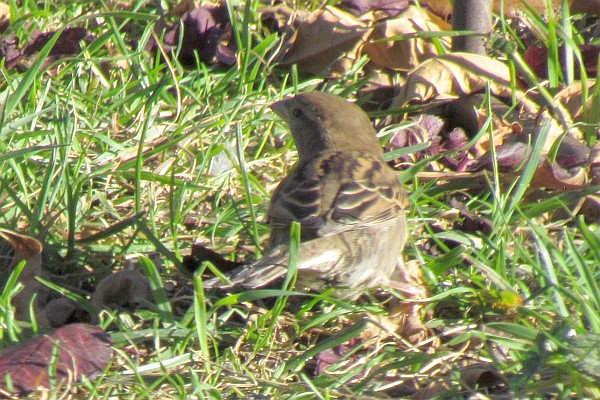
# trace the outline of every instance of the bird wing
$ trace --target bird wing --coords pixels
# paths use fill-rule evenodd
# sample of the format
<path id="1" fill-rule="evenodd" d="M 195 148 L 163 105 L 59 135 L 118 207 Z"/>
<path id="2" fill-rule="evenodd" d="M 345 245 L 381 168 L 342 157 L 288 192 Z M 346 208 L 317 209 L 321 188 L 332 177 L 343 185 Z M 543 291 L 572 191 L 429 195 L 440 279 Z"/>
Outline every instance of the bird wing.
<path id="1" fill-rule="evenodd" d="M 281 244 L 289 241 L 289 228 L 293 220 L 302 224 L 303 240 L 326 236 L 352 229 L 360 228 L 383 222 L 395 218 L 405 207 L 402 188 L 394 172 L 379 158 L 360 152 L 345 152 L 343 153 L 328 153 L 297 167 L 289 176 L 284 179 L 274 194 L 269 212 L 269 221 L 272 228 L 272 237 L 276 240 L 274 244 Z"/>

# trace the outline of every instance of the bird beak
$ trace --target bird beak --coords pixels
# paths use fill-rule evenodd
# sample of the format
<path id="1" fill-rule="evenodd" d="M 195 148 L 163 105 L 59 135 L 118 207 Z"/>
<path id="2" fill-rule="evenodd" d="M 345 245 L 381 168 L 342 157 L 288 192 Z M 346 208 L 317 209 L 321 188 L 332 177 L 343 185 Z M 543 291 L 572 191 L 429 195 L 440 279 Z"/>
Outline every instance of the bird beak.
<path id="1" fill-rule="evenodd" d="M 274 112 L 281 118 L 285 121 L 288 121 L 288 115 L 289 113 L 287 105 L 287 99 L 282 99 L 284 100 L 277 101 L 270 105 L 271 110 Z"/>

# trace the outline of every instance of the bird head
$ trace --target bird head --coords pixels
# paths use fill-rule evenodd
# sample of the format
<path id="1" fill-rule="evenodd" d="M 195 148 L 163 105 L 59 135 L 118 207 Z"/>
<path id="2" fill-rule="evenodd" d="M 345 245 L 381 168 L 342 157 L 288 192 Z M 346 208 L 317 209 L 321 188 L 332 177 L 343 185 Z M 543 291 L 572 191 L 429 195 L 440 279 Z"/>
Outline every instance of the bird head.
<path id="1" fill-rule="evenodd" d="M 358 106 L 336 95 L 320 92 L 307 92 L 275 102 L 271 105 L 271 109 L 289 125 L 299 154 L 300 162 L 308 160 L 325 153 L 334 152 L 362 151 L 377 156 L 383 156 L 383 150 L 376 137 L 376 133 L 366 113 Z"/>

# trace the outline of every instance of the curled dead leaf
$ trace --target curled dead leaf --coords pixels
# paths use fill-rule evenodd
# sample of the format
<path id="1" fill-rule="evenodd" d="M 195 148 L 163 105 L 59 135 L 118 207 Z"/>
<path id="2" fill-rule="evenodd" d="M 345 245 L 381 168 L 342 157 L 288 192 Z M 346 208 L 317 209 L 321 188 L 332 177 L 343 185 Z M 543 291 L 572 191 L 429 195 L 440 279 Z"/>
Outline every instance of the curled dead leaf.
<path id="1" fill-rule="evenodd" d="M 208 261 L 215 265 L 221 272 L 230 272 L 242 265 L 244 263 L 228 260 L 220 254 L 199 243 L 192 244 L 191 254 L 183 257 L 183 266 L 185 272 L 192 273 L 198 269 L 204 262 Z"/>
<path id="2" fill-rule="evenodd" d="M 196 7 L 194 0 L 182 0 L 172 8 L 170 9 L 169 14 L 175 16 L 181 17 L 186 13 L 191 11 L 195 9 Z"/>
<path id="3" fill-rule="evenodd" d="M 214 63 L 218 62 L 227 65 L 235 64 L 235 43 L 231 38 L 231 28 L 226 4 L 212 5 L 205 5 L 189 10 L 195 4 L 188 2 L 181 2 L 176 13 L 186 10 L 181 17 L 182 24 L 177 23 L 169 26 L 164 36 L 164 47 L 169 52 L 177 53 L 178 60 L 185 65 L 194 65 L 196 61 L 196 53 L 201 61 L 209 63 Z"/>
<path id="4" fill-rule="evenodd" d="M 340 8 L 348 11 L 358 16 L 370 12 L 376 12 L 382 14 L 384 18 L 394 17 L 404 10 L 408 7 L 408 0 L 345 0 L 340 3 Z"/>
<path id="5" fill-rule="evenodd" d="M 589 160 L 590 170 L 590 175 L 591 183 L 595 185 L 600 184 L 600 143 L 596 143 L 592 148 L 590 154 Z"/>
<path id="6" fill-rule="evenodd" d="M 33 305 L 36 318 L 41 326 L 49 326 L 41 309 L 40 302 L 43 297 L 42 292 L 46 291 L 46 287 L 37 280 L 36 276 L 45 277 L 42 267 L 42 244 L 34 238 L 8 230 L 0 228 L 0 238 L 4 239 L 9 245 L 12 251 L 10 254 L 3 254 L 1 255 L 5 262 L 1 264 L 2 276 L 3 281 L 1 286 L 4 287 L 5 281 L 18 263 L 25 260 L 26 264 L 19 277 L 19 282 L 23 285 L 23 289 L 12 299 L 12 304 L 15 309 L 15 315 L 18 320 L 26 321 L 30 320 L 29 307 L 32 300 L 37 294 L 37 298 Z"/>
<path id="7" fill-rule="evenodd" d="M 0 34 L 4 32 L 9 25 L 10 21 L 10 8 L 6 3 L 2 2 L 0 2 Z"/>
<path id="8" fill-rule="evenodd" d="M 399 108 L 412 102 L 420 103 L 455 99 L 475 93 L 485 91 L 488 85 L 493 95 L 503 98 L 510 98 L 513 94 L 513 88 L 508 67 L 503 63 L 486 56 L 464 53 L 450 53 L 425 61 L 409 73 L 405 84 L 400 93 L 393 101 L 391 108 Z M 539 107 L 527 98 L 523 92 L 517 91 L 516 98 L 522 104 L 526 111 L 532 114 L 536 114 Z"/>
<path id="9" fill-rule="evenodd" d="M 576 139 L 566 134 L 559 146 L 556 158 L 556 162 L 563 168 L 569 169 L 572 168 L 587 165 L 590 161 L 591 149 L 581 140 Z"/>
<path id="10" fill-rule="evenodd" d="M 441 152 L 440 143 L 442 139 L 441 133 L 444 126 L 444 121 L 440 118 L 436 116 L 427 114 L 422 114 L 414 117 L 410 117 L 406 126 L 397 130 L 390 139 L 387 146 L 392 149 L 398 149 L 423 143 L 429 142 L 430 146 L 424 150 L 400 157 L 397 161 L 401 163 L 408 162 L 413 162 L 422 159 L 427 155 L 434 156 Z"/>
<path id="11" fill-rule="evenodd" d="M 530 185 L 533 187 L 542 187 L 547 189 L 566 190 L 574 190 L 583 188 L 586 183 L 586 172 L 584 168 L 576 168 L 569 170 L 564 169 L 554 162 L 550 162 L 545 156 L 543 160 L 538 167 Z"/>
<path id="12" fill-rule="evenodd" d="M 69 385 L 85 376 L 92 378 L 98 375 L 105 367 L 112 356 L 111 341 L 109 336 L 99 327 L 85 324 L 71 324 L 55 331 L 51 334 L 39 336 L 22 345 L 0 351 L 0 394 L 11 394 L 21 396 L 34 391 L 39 388 L 49 389 L 52 378 L 54 387 L 61 387 Z M 10 386 L 6 383 L 10 377 Z M 52 369 L 54 374 L 50 376 Z"/>
<path id="13" fill-rule="evenodd" d="M 452 14 L 452 1 L 446 0 L 422 0 L 420 4 L 428 5 L 437 14 L 447 19 Z M 519 14 L 519 10 L 525 7 L 523 0 L 503 0 L 504 17 L 514 17 Z M 572 4 L 572 12 L 590 12 L 590 10 L 598 10 L 598 0 L 575 1 L 569 0 L 568 3 Z M 526 2 L 527 6 L 540 13 L 544 13 L 546 9 L 546 4 L 545 0 L 527 0 Z M 493 9 L 496 14 L 500 14 L 500 0 L 493 0 Z M 552 4 L 557 8 L 561 6 L 563 0 L 552 0 Z"/>
<path id="14" fill-rule="evenodd" d="M 484 170 L 492 170 L 494 162 L 498 165 L 500 172 L 516 172 L 521 168 L 529 156 L 530 154 L 530 147 L 527 142 L 517 141 L 504 144 L 496 147 L 494 153 L 488 151 L 472 163 L 467 169 L 469 171 L 476 172 Z"/>
<path id="15" fill-rule="evenodd" d="M 339 74 L 349 69 L 358 57 L 359 46 L 371 31 L 367 24 L 350 14 L 335 7 L 328 6 L 314 12 L 301 22 L 296 32 L 290 41 L 286 50 L 280 60 L 281 65 L 297 65 L 299 71 L 318 75 Z"/>
<path id="16" fill-rule="evenodd" d="M 50 51 L 47 58 L 44 63 L 45 67 L 62 58 L 78 54 L 82 51 L 80 43 L 83 40 L 91 40 L 92 37 L 85 28 L 77 27 L 67 27 L 61 32 L 59 37 Z M 30 42 L 24 45 L 20 50 L 12 49 L 14 51 L 7 57 L 6 64 L 6 68 L 14 68 L 18 67 L 26 69 L 32 61 L 34 56 L 53 38 L 57 31 L 49 31 L 51 32 L 36 33 L 31 35 Z"/>
<path id="17" fill-rule="evenodd" d="M 528 46 L 524 58 L 533 72 L 540 78 L 548 78 L 548 67 L 549 51 L 544 45 L 534 45 L 536 44 Z M 600 47 L 592 44 L 581 44 L 579 47 L 579 51 L 581 55 L 582 63 L 586 70 L 588 76 L 597 76 L 597 60 L 600 53 Z M 564 46 L 560 46 L 558 50 L 562 70 L 566 71 L 566 62 L 564 58 L 565 51 Z M 579 69 L 575 69 L 575 78 L 580 80 L 580 74 Z"/>
<path id="18" fill-rule="evenodd" d="M 587 111 L 591 109 L 594 99 L 593 92 L 593 88 L 596 82 L 594 79 L 587 79 L 587 89 L 590 95 L 589 95 L 588 100 L 585 106 L 582 104 L 583 98 L 583 83 L 579 80 L 575 81 L 561 90 L 555 97 L 555 100 L 561 103 L 569 113 L 573 121 L 578 122 L 583 121 Z"/>
<path id="19" fill-rule="evenodd" d="M 393 18 L 380 18 L 379 11 L 372 11 L 357 17 L 338 8 L 330 6 L 313 12 L 302 21 L 279 60 L 282 65 L 298 65 L 299 71 L 324 76 L 337 76 L 349 70 L 360 56 L 366 55 L 370 58 L 369 69 L 409 70 L 424 60 L 438 54 L 436 47 L 425 39 L 417 37 L 393 41 L 381 41 L 394 36 L 418 35 L 421 31 L 432 32 L 451 29 L 447 23 L 422 8 L 411 6 Z M 442 38 L 441 41 L 449 46 L 449 40 Z"/>
<path id="20" fill-rule="evenodd" d="M 382 41 L 382 39 L 390 38 L 395 36 L 416 35 L 421 32 L 435 32 L 452 30 L 450 25 L 426 10 L 415 6 L 410 6 L 395 18 L 383 20 L 375 25 L 371 34 L 362 48 L 361 52 L 367 55 L 375 66 L 398 71 L 407 71 L 415 67 L 425 60 L 435 57 L 439 54 L 435 45 L 430 41 L 418 37 L 392 41 Z M 448 47 L 450 46 L 449 38 L 441 38 L 441 43 Z"/>
<path id="21" fill-rule="evenodd" d="M 0 228 L 0 236 L 8 242 L 13 250 L 13 254 L 7 269 L 11 270 L 20 262 L 24 260 L 27 262 L 27 265 L 21 274 L 20 279 L 22 280 L 29 280 L 33 278 L 37 275 L 41 275 L 42 269 L 42 252 L 43 248 L 41 243 L 37 240 L 29 236 L 20 234 L 12 231 Z"/>
<path id="22" fill-rule="evenodd" d="M 596 223 L 600 222 L 600 196 L 596 195 L 589 195 L 584 200 L 579 211 L 580 214 L 583 215 L 588 223 Z"/>

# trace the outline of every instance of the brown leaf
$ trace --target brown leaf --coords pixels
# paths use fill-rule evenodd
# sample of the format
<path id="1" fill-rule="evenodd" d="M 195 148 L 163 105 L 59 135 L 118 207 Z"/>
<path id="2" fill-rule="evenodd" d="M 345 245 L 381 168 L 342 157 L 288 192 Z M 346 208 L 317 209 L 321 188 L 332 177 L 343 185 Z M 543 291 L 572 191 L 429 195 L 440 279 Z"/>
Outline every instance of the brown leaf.
<path id="1" fill-rule="evenodd" d="M 583 92 L 583 84 L 580 80 L 575 81 L 561 90 L 560 92 L 556 94 L 555 99 L 559 102 L 564 105 L 565 109 L 568 111 L 574 122 L 582 122 L 587 110 L 590 110 L 594 101 L 593 90 L 596 81 L 592 79 L 588 79 L 587 86 L 589 93 L 588 101 L 584 108 L 582 103 L 583 97 L 582 90 Z"/>
<path id="2" fill-rule="evenodd" d="M 571 0 L 571 13 L 582 13 L 587 14 L 600 15 L 600 0 L 585 0 L 587 1 L 575 0 L 576 1 Z"/>
<path id="3" fill-rule="evenodd" d="M 408 0 L 345 0 L 340 3 L 340 8 L 350 12 L 358 16 L 370 12 L 380 12 L 384 13 L 386 17 L 394 17 L 404 10 L 408 7 Z"/>
<path id="4" fill-rule="evenodd" d="M 360 341 L 356 339 L 351 339 L 349 342 L 327 349 L 317 354 L 315 358 L 316 360 L 315 375 L 318 376 L 326 372 L 329 367 L 341 361 L 345 355 L 360 345 Z M 355 362 L 361 357 L 356 354 L 349 357 L 348 362 Z"/>
<path id="5" fill-rule="evenodd" d="M 411 6 L 394 18 L 381 21 L 376 24 L 371 35 L 367 36 L 367 40 L 360 53 L 368 55 L 371 61 L 376 67 L 389 69 L 397 71 L 407 71 L 417 66 L 422 62 L 439 54 L 432 42 L 421 38 L 415 38 L 392 41 L 380 41 L 383 39 L 401 35 L 412 35 L 421 32 L 435 32 L 451 30 L 451 25 L 425 10 L 415 6 Z M 449 47 L 450 43 L 449 38 L 441 38 L 441 42 Z"/>
<path id="6" fill-rule="evenodd" d="M 2 2 L 0 2 L 0 34 L 2 34 L 6 29 L 9 25 L 10 21 L 10 8 L 6 3 Z"/>
<path id="7" fill-rule="evenodd" d="M 550 161 L 544 154 L 541 158 L 530 185 L 531 188 L 540 188 L 564 190 L 569 190 L 580 189 L 585 185 L 586 179 L 586 171 L 582 168 L 573 168 L 568 170 L 561 167 L 558 163 Z M 519 172 L 530 155 L 530 148 L 528 144 L 521 142 L 514 142 L 505 144 L 496 148 L 496 158 L 500 172 Z M 492 170 L 493 166 L 492 154 L 488 152 L 473 164 L 469 166 L 468 170 L 473 172 L 485 170 Z"/>
<path id="8" fill-rule="evenodd" d="M 444 121 L 440 118 L 436 116 L 427 114 L 422 114 L 417 116 L 409 118 L 408 122 L 414 122 L 408 124 L 406 128 L 399 129 L 391 138 L 388 143 L 388 147 L 392 149 L 398 149 L 426 142 L 430 142 L 430 146 L 425 150 L 401 157 L 398 161 L 403 162 L 413 162 L 421 159 L 428 155 L 436 155 L 441 152 L 440 143 L 442 130 L 444 126 Z"/>
<path id="9" fill-rule="evenodd" d="M 36 276 L 44 277 L 44 273 L 42 267 L 42 244 L 34 238 L 4 229 L 0 228 L 0 238 L 6 240 L 12 250 L 12 254 L 1 254 L 2 258 L 11 260 L 7 263 L 1 265 L 2 275 L 2 279 L 7 279 L 9 275 L 18 263 L 25 260 L 26 264 L 19 277 L 19 282 L 23 285 L 23 289 L 12 299 L 12 304 L 15 309 L 15 314 L 18 320 L 27 321 L 30 319 L 29 310 L 29 306 L 33 297 L 37 294 L 37 299 L 34 303 L 34 309 L 38 323 L 42 326 L 49 326 L 42 313 L 39 305 L 41 298 L 40 294 L 46 287 L 37 280 Z M 7 281 L 1 281 L 1 288 Z"/>
<path id="10" fill-rule="evenodd" d="M 523 165 L 530 153 L 530 146 L 526 143 L 519 141 L 515 141 L 495 147 L 495 159 L 492 158 L 492 152 L 488 152 L 478 159 L 465 170 L 475 172 L 485 170 L 492 170 L 494 162 L 497 162 L 500 172 L 514 172 L 519 170 Z"/>
<path id="11" fill-rule="evenodd" d="M 455 128 L 447 135 L 447 139 L 444 145 L 445 149 L 449 151 L 454 151 L 463 148 L 468 144 L 469 138 L 465 131 L 461 129 L 457 129 Z"/>
<path id="12" fill-rule="evenodd" d="M 87 29 L 76 27 L 68 27 L 63 30 L 58 39 L 50 51 L 49 56 L 54 56 L 55 59 L 71 55 L 77 54 L 81 51 L 80 42 L 82 40 L 87 36 Z M 52 32 L 41 33 L 34 37 L 34 40 L 23 49 L 23 55 L 28 57 L 40 51 L 56 33 L 56 31 L 50 31 Z"/>
<path id="13" fill-rule="evenodd" d="M 68 56 L 79 54 L 81 50 L 80 42 L 88 37 L 88 32 L 85 28 L 73 27 L 67 27 L 62 32 L 50 51 L 47 58 L 44 63 L 44 67 L 49 65 L 55 61 Z M 13 54 L 12 58 L 7 58 L 6 64 L 7 68 L 13 68 L 19 66 L 26 68 L 25 61 L 40 51 L 56 33 L 58 31 L 49 31 L 51 32 L 39 33 L 32 36 L 32 41 L 22 48 L 18 55 Z"/>
<path id="14" fill-rule="evenodd" d="M 545 0 L 503 0 L 504 14 L 507 17 L 514 17 L 519 15 L 519 9 L 523 9 L 525 7 L 524 3 L 531 7 L 539 13 L 544 13 L 546 9 Z M 448 18 L 452 12 L 452 1 L 448 0 L 421 0 L 421 4 L 430 6 L 438 15 L 440 15 L 445 18 Z M 574 0 L 576 1 L 570 0 L 569 1 L 574 9 L 588 9 L 587 4 L 591 3 L 595 4 L 597 9 L 598 0 Z M 493 0 L 493 11 L 498 14 L 500 13 L 500 0 Z M 555 7 L 560 7 L 562 0 L 552 0 Z M 576 5 L 581 5 L 580 7 L 576 7 Z M 582 12 L 580 11 L 572 11 L 573 12 Z"/>
<path id="15" fill-rule="evenodd" d="M 448 24 L 424 10 L 417 7 L 411 6 L 393 18 L 381 19 L 377 11 L 373 11 L 363 14 L 359 18 L 336 7 L 326 7 L 312 13 L 301 22 L 296 32 L 288 43 L 280 62 L 283 65 L 297 65 L 300 71 L 322 76 L 337 76 L 350 69 L 361 55 L 368 55 L 370 60 L 369 68 L 375 70 L 383 68 L 387 70 L 407 70 L 417 65 L 423 60 L 438 54 L 436 48 L 424 39 L 417 38 L 385 42 L 379 40 L 398 35 L 409 35 L 424 31 L 437 31 L 450 29 Z M 447 40 L 441 39 L 448 44 Z M 394 7 L 398 6 L 396 1 Z"/>
<path id="16" fill-rule="evenodd" d="M 562 169 L 557 163 L 550 162 L 545 156 L 535 173 L 530 186 L 549 189 L 564 190 L 571 190 L 582 189 L 586 184 L 586 171 L 582 168 L 576 168 L 569 170 Z"/>
<path id="17" fill-rule="evenodd" d="M 182 0 L 172 8 L 169 12 L 170 15 L 181 17 L 187 13 L 195 9 L 196 7 L 194 0 Z"/>
<path id="18" fill-rule="evenodd" d="M 49 335 L 39 336 L 22 345 L 0 351 L 0 390 L 8 393 L 7 377 L 10 377 L 11 384 L 14 389 L 13 394 L 22 395 L 32 392 L 38 388 L 50 388 L 49 366 L 55 361 L 56 372 L 53 378 L 59 386 L 68 385 L 84 376 L 92 378 L 98 375 L 105 367 L 112 356 L 111 341 L 109 336 L 99 327 L 85 324 L 71 324 L 55 331 Z M 54 359 L 55 348 L 59 348 L 58 355 Z"/>
<path id="19" fill-rule="evenodd" d="M 484 91 L 489 84 L 493 95 L 504 98 L 511 98 L 513 91 L 509 69 L 504 63 L 485 56 L 463 53 L 451 53 L 427 60 L 410 72 L 400 94 L 394 99 L 391 108 L 399 108 L 411 102 L 416 103 L 456 99 L 471 94 Z M 517 91 L 516 96 L 529 113 L 534 114 L 538 111 L 538 106 L 526 98 L 524 93 Z"/>
<path id="20" fill-rule="evenodd" d="M 465 204 L 453 199 L 450 204 L 459 210 L 459 214 L 462 220 L 453 222 L 454 230 L 470 233 L 480 232 L 489 237 L 494 231 L 494 226 L 492 221 L 486 218 L 479 216 L 477 216 L 470 212 Z"/>
<path id="21" fill-rule="evenodd" d="M 600 221 L 600 196 L 594 195 L 588 195 L 585 199 L 579 211 L 580 214 L 583 215 L 588 223 L 596 223 Z"/>
<path id="22" fill-rule="evenodd" d="M 362 22 L 351 14 L 334 7 L 328 6 L 314 12 L 307 17 L 300 25 L 288 45 L 288 49 L 279 62 L 283 65 L 297 65 L 300 71 L 317 75 L 340 74 L 349 69 L 358 57 L 358 47 L 371 30 L 366 23 Z"/>
<path id="23" fill-rule="evenodd" d="M 8 242 L 13 250 L 13 254 L 8 267 L 10 271 L 20 262 L 24 260 L 28 263 L 21 274 L 20 279 L 23 281 L 32 279 L 41 274 L 42 270 L 41 266 L 42 262 L 42 252 L 43 248 L 41 243 L 37 240 L 28 236 L 19 234 L 15 232 L 0 228 L 0 236 Z"/>
<path id="24" fill-rule="evenodd" d="M 591 184 L 597 185 L 600 184 L 600 143 L 596 143 L 591 150 L 589 159 Z"/>
<path id="25" fill-rule="evenodd" d="M 575 167 L 587 165 L 590 160 L 591 149 L 580 140 L 575 139 L 568 135 L 566 135 L 560 144 L 557 154 L 556 161 L 563 168 L 569 169 Z"/>
<path id="26" fill-rule="evenodd" d="M 191 255 L 184 257 L 183 264 L 187 271 L 188 272 L 193 272 L 199 268 L 203 262 L 208 261 L 215 265 L 221 272 L 229 272 L 244 264 L 242 263 L 228 260 L 220 254 L 200 244 L 193 244 L 191 251 Z"/>
<path id="27" fill-rule="evenodd" d="M 421 4 L 428 7 L 430 9 L 437 15 L 445 20 L 449 20 L 450 16 L 452 12 L 452 1 L 446 0 L 421 0 Z"/>
<path id="28" fill-rule="evenodd" d="M 541 78 L 548 78 L 548 50 L 546 47 L 539 45 L 532 45 L 527 48 L 524 57 L 525 61 L 527 62 L 534 73 Z M 580 45 L 579 49 L 581 53 L 583 64 L 586 70 L 588 76 L 596 76 L 597 72 L 597 61 L 600 54 L 600 46 L 594 45 Z M 562 70 L 565 71 L 564 46 L 560 46 L 558 50 Z M 580 76 L 579 68 L 575 70 L 575 76 L 578 80 Z"/>
<path id="29" fill-rule="evenodd" d="M 182 17 L 183 27 L 183 33 L 180 32 L 181 25 L 178 23 L 171 25 L 164 36 L 164 43 L 165 49 L 169 52 L 174 52 L 178 49 L 178 59 L 182 64 L 190 66 L 196 64 L 196 51 L 200 60 L 207 63 L 213 63 L 217 61 L 230 64 L 232 61 L 228 55 L 226 59 L 217 58 L 221 44 L 230 35 L 229 19 L 226 4 L 221 4 L 216 6 L 204 5 L 184 13 Z M 181 48 L 177 48 L 181 39 Z M 227 53 L 223 48 L 220 52 Z M 232 40 L 229 45 L 233 45 Z"/>

